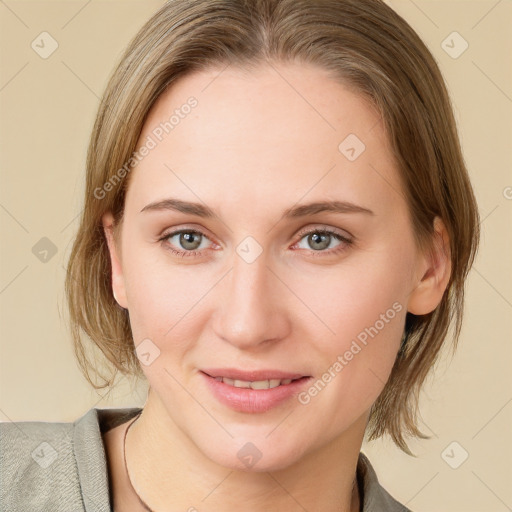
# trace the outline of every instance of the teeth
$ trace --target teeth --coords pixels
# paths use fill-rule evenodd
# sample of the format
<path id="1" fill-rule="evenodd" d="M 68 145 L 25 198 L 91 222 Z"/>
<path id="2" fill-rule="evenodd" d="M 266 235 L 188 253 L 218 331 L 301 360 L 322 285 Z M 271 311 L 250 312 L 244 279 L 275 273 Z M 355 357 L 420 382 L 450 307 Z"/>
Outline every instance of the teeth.
<path id="1" fill-rule="evenodd" d="M 291 383 L 293 379 L 274 379 L 259 381 L 245 381 L 223 377 L 216 377 L 215 380 L 223 382 L 234 387 L 241 388 L 251 388 L 257 390 L 274 388 L 280 385 L 286 385 Z"/>
<path id="2" fill-rule="evenodd" d="M 240 388 L 250 388 L 251 386 L 250 382 L 238 380 L 234 380 L 234 386 Z"/>
<path id="3" fill-rule="evenodd" d="M 269 389 L 270 387 L 270 382 L 269 380 L 265 380 L 263 381 L 255 381 L 250 383 L 251 388 L 254 389 Z M 278 386 L 280 381 L 278 379 L 277 384 L 276 384 L 272 387 L 274 387 Z M 276 382 L 275 380 L 274 383 Z"/>

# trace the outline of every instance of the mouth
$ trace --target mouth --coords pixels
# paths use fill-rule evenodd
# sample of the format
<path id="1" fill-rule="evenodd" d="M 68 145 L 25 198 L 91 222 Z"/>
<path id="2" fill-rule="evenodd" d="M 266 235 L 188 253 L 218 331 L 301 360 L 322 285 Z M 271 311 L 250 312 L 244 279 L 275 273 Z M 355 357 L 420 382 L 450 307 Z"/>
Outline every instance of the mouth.
<path id="1" fill-rule="evenodd" d="M 273 379 L 253 381 L 247 381 L 218 376 L 219 377 L 214 377 L 215 380 L 236 388 L 241 388 L 259 390 L 276 388 L 277 387 L 290 384 L 298 380 L 304 379 L 309 377 L 302 377 L 294 379 Z"/>
<path id="2" fill-rule="evenodd" d="M 293 382 L 300 379 L 308 378 L 311 376 L 298 373 L 285 372 L 278 370 L 262 370 L 246 371 L 230 368 L 223 368 L 219 369 L 206 369 L 201 371 L 207 375 L 218 381 L 237 388 L 266 389 L 271 389 L 283 385 L 288 385 Z"/>
<path id="3" fill-rule="evenodd" d="M 283 403 L 298 393 L 312 377 L 307 375 L 270 370 L 252 371 L 244 371 L 232 369 L 209 369 L 199 371 L 206 379 L 208 386 L 216 398 L 222 403 L 239 412 L 253 413 L 264 412 Z"/>

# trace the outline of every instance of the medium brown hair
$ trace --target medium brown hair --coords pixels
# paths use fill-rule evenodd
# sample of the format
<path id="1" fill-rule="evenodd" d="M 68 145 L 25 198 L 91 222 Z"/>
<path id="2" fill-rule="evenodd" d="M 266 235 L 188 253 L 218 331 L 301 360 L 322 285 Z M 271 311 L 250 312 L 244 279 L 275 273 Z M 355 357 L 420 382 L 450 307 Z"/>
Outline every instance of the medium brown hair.
<path id="1" fill-rule="evenodd" d="M 134 349 L 128 312 L 118 306 L 112 295 L 110 259 L 101 219 L 104 212 L 111 211 L 117 221 L 122 217 L 128 177 L 126 164 L 133 156 L 143 125 L 151 107 L 168 86 L 187 73 L 222 65 L 246 67 L 275 62 L 311 63 L 321 66 L 344 84 L 366 97 L 379 110 L 399 170 L 412 219 L 415 237 L 422 247 L 432 246 L 434 217 L 438 215 L 446 226 L 450 240 L 451 276 L 440 304 L 430 314 L 419 316 L 407 313 L 402 343 L 389 379 L 372 408 L 367 431 L 370 440 L 387 433 L 401 449 L 410 454 L 404 436 L 426 437 L 417 427 L 418 400 L 421 387 L 437 358 L 450 327 L 454 326 L 453 349 L 457 346 L 463 315 L 465 279 L 475 257 L 479 240 L 479 214 L 461 150 L 449 97 L 440 70 L 428 49 L 407 22 L 380 0 L 173 0 L 165 4 L 142 28 L 128 46 L 109 82 L 100 105 L 88 150 L 85 201 L 80 224 L 68 265 L 66 287 L 75 352 L 81 369 L 88 381 L 97 389 L 111 387 L 118 372 L 139 377 L 144 376 Z M 83 338 L 84 333 L 108 360 L 107 375 L 101 374 L 98 364 L 90 361 Z M 90 370 L 104 382 L 92 382 Z"/>

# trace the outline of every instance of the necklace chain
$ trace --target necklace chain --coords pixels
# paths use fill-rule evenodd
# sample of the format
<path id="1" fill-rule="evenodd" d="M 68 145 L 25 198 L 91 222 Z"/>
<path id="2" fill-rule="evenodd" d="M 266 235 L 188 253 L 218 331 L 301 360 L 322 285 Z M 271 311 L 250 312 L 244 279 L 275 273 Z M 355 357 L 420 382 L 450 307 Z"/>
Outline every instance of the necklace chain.
<path id="1" fill-rule="evenodd" d="M 130 424 L 125 431 L 123 442 L 123 453 L 124 463 L 129 483 L 132 489 L 136 495 L 141 505 L 149 512 L 154 512 L 142 499 L 137 492 L 134 487 L 130 477 L 126 460 L 126 439 L 128 431 L 130 428 L 137 420 L 140 416 L 140 412 L 135 419 Z"/>

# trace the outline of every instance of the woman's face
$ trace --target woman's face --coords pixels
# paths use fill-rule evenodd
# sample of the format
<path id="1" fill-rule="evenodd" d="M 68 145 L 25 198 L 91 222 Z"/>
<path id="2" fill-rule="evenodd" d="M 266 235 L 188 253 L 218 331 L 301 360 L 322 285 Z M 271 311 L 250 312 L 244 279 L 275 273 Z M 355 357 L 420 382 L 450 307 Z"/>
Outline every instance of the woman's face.
<path id="1" fill-rule="evenodd" d="M 175 425 L 211 460 L 228 467 L 245 467 L 245 451 L 258 460 L 258 470 L 279 469 L 342 438 L 361 441 L 370 408 L 388 380 L 400 343 L 407 313 L 428 263 L 415 247 L 411 223 L 399 178 L 379 117 L 364 99 L 331 79 L 320 68 L 283 64 L 246 72 L 230 67 L 197 72 L 181 79 L 162 95 L 149 114 L 139 141 L 141 160 L 131 173 L 119 243 L 110 245 L 113 265 L 113 286 L 118 302 L 128 310 L 140 361 L 151 388 L 150 396 L 167 415 L 165 419 Z M 205 374 L 237 377 L 230 370 L 269 372 L 258 375 L 237 375 L 250 382 L 284 378 L 280 372 L 305 379 L 265 391 L 254 389 L 266 384 L 220 382 Z M 113 220 L 106 214 L 105 227 Z"/>

